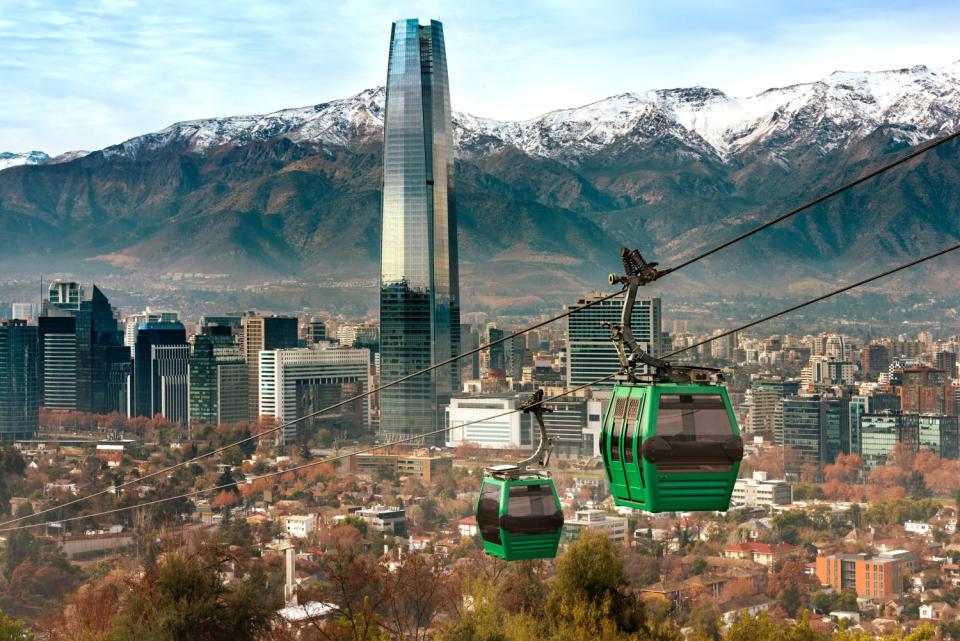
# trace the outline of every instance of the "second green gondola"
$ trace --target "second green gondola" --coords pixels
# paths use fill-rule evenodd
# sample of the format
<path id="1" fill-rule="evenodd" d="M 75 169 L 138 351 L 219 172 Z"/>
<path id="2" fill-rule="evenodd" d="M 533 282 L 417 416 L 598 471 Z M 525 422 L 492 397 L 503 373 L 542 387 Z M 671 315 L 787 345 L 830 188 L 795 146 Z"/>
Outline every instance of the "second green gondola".
<path id="1" fill-rule="evenodd" d="M 487 468 L 481 487 L 476 509 L 477 524 L 485 551 L 492 556 L 508 561 L 552 558 L 556 556 L 564 523 L 564 517 L 554 484 L 547 469 L 554 442 L 549 436 L 542 416 L 553 410 L 543 405 L 543 390 L 538 390 L 518 408 L 534 416 L 540 433 L 540 442 L 531 456 L 515 464 L 505 464 Z"/>
<path id="2" fill-rule="evenodd" d="M 490 475 L 484 478 L 476 512 L 478 529 L 482 539 L 484 550 L 492 556 L 511 561 L 516 560 L 551 558 L 556 557 L 564 522 L 563 514 L 552 480 L 535 473 L 518 474 L 515 466 L 501 466 L 508 469 L 503 476 L 494 467 L 490 471 Z"/>

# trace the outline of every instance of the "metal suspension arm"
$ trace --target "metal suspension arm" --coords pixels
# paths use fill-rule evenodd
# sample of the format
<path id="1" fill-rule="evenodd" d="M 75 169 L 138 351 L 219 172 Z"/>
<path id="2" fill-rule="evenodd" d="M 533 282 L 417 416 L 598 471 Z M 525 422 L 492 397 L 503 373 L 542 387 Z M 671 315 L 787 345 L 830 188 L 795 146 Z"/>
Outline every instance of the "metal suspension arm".
<path id="1" fill-rule="evenodd" d="M 620 325 L 608 324 L 617 349 L 622 373 L 632 378 L 634 369 L 639 362 L 664 373 L 668 373 L 671 367 L 669 362 L 655 357 L 643 350 L 634 338 L 631 322 L 638 288 L 656 280 L 672 270 L 656 270 L 657 263 L 647 263 L 637 249 L 629 250 L 625 247 L 621 247 L 620 256 L 624 266 L 624 275 L 610 274 L 609 279 L 610 284 L 622 284 L 626 286 L 626 295 L 622 309 Z"/>
<path id="2" fill-rule="evenodd" d="M 531 456 L 518 462 L 518 468 L 522 471 L 529 466 L 534 464 L 541 468 L 547 468 L 555 442 L 554 438 L 549 437 L 543 420 L 543 413 L 554 412 L 553 408 L 547 407 L 542 404 L 544 393 L 542 389 L 538 389 L 518 408 L 525 413 L 533 414 L 538 426 L 540 435 L 540 441 L 537 448 Z"/>

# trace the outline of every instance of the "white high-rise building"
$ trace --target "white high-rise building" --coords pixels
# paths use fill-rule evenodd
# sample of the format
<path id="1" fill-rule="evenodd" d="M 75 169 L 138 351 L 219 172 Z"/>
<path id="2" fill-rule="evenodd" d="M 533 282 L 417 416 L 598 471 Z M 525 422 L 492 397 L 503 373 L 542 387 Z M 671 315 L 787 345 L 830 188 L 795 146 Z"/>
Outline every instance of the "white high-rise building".
<path id="1" fill-rule="evenodd" d="M 24 320 L 29 322 L 34 320 L 33 304 L 28 302 L 17 302 L 12 303 L 11 312 L 11 318 L 14 319 Z"/>
<path id="2" fill-rule="evenodd" d="M 343 395 L 351 396 L 365 392 L 370 388 L 369 350 L 365 349 L 322 347 L 300 348 L 265 350 L 259 351 L 259 415 L 272 417 L 281 422 L 287 422 L 344 399 Z M 358 422 L 367 430 L 370 426 L 370 397 L 366 396 L 358 404 L 363 415 Z M 296 438 L 297 425 L 283 430 L 283 442 L 292 442 Z M 349 406 L 337 411 L 351 411 Z"/>
<path id="3" fill-rule="evenodd" d="M 144 311 L 130 315 L 125 320 L 124 345 L 131 348 L 135 347 L 138 326 L 143 323 L 178 322 L 179 318 L 178 312 L 170 310 L 157 310 L 147 307 Z"/>

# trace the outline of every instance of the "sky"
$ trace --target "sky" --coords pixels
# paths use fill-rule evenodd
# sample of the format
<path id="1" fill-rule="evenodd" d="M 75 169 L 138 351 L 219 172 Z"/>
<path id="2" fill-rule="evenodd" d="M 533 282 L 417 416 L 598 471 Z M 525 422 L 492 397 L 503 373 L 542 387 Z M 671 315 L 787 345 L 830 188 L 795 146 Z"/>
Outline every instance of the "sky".
<path id="1" fill-rule="evenodd" d="M 53 155 L 76 149 L 94 150 L 188 119 L 267 112 L 341 98 L 384 83 L 391 21 L 401 18 L 440 19 L 444 24 L 453 109 L 502 120 L 528 119 L 550 110 L 581 105 L 623 92 L 701 85 L 718 88 L 733 96 L 751 95 L 767 88 L 817 80 L 835 71 L 883 70 L 923 64 L 936 68 L 960 59 L 960 3 L 953 1 L 868 2 L 860 0 L 787 2 L 734 0 L 722 1 L 487 0 L 483 2 L 275 0 L 192 1 L 62 0 L 51 2 L 0 0 L 0 151 L 41 150 Z"/>

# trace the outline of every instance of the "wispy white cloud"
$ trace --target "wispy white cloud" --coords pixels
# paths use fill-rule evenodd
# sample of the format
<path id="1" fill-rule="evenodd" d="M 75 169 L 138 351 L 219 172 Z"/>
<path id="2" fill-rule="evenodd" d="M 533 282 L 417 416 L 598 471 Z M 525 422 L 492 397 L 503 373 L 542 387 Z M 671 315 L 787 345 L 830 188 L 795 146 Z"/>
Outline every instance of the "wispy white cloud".
<path id="1" fill-rule="evenodd" d="M 768 87 L 817 79 L 837 69 L 882 69 L 924 63 L 938 65 L 960 58 L 960 5 L 954 2 L 836 2 L 776 3 L 741 0 L 722 2 L 700 0 L 666 3 L 553 0 L 493 0 L 483 3 L 383 0 L 270 2 L 250 0 L 228 2 L 34 1 L 0 0 L 0 82 L 4 102 L 0 114 L 0 150 L 42 149 L 52 154 L 75 148 L 98 148 L 188 118 L 262 112 L 342 97 L 384 81 L 390 21 L 404 17 L 439 18 L 445 23 L 454 107 L 481 115 L 506 119 L 531 117 L 549 109 L 582 104 L 617 92 L 705 84 L 742 96 Z"/>

